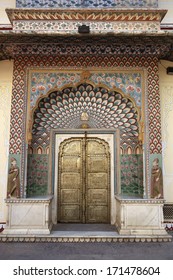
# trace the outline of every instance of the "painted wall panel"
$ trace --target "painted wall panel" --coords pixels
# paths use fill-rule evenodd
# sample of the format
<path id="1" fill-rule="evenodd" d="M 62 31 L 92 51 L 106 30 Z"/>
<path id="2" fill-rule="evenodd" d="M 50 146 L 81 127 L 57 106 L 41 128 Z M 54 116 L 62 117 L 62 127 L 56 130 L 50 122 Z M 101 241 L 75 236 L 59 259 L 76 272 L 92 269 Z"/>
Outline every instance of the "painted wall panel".
<path id="1" fill-rule="evenodd" d="M 0 61 L 0 128 L 1 126 L 0 135 L 0 222 L 6 221 L 5 220 L 5 205 L 4 200 L 6 196 L 7 181 L 8 165 L 8 159 L 9 143 L 10 121 L 11 98 L 12 87 L 13 61 Z"/>

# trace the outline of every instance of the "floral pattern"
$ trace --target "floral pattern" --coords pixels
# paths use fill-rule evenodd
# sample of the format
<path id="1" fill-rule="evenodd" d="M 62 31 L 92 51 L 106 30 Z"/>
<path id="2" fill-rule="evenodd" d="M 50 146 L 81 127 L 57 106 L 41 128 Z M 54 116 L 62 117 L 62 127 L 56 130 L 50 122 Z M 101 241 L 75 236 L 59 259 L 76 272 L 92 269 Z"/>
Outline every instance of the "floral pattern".
<path id="1" fill-rule="evenodd" d="M 31 91 L 30 96 L 31 110 L 35 106 L 38 98 L 45 95 L 50 91 L 56 88 L 59 89 L 66 85 L 70 85 L 74 84 L 74 86 L 80 82 L 81 78 L 81 73 L 77 72 L 71 72 L 67 73 L 59 72 L 53 72 L 45 73 L 33 72 L 31 75 Z M 91 73 L 89 80 L 97 85 L 101 84 L 106 86 L 111 89 L 116 88 L 120 89 L 125 94 L 133 98 L 136 102 L 137 106 L 141 107 L 141 97 L 142 79 L 141 74 L 136 72 L 132 73 L 115 73 L 110 72 L 106 73 Z"/>
<path id="2" fill-rule="evenodd" d="M 121 190 L 123 195 L 140 196 L 144 195 L 143 194 L 143 160 L 142 155 L 121 155 Z"/>
<path id="3" fill-rule="evenodd" d="M 47 194 L 48 180 L 48 159 L 49 159 L 48 155 L 28 155 L 28 167 L 27 186 L 27 196 L 32 196 L 43 195 Z"/>
<path id="4" fill-rule="evenodd" d="M 46 0 L 16 0 L 16 7 L 21 8 L 36 8 L 34 7 L 41 8 L 61 8 L 59 7 L 66 8 L 84 8 L 88 7 L 93 8 L 115 8 L 119 7 L 123 8 L 128 7 L 139 7 L 137 8 L 146 7 L 144 8 L 149 7 L 157 8 L 158 6 L 158 1 L 156 0 L 105 0 Z"/>

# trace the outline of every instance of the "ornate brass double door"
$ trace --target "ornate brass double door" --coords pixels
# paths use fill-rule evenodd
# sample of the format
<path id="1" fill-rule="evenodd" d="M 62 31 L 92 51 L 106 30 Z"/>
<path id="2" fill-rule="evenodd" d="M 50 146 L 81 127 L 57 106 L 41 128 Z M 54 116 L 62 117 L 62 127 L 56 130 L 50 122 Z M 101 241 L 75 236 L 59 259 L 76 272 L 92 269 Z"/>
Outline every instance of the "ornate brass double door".
<path id="1" fill-rule="evenodd" d="M 58 188 L 58 222 L 81 223 L 110 223 L 110 152 L 108 143 L 101 139 L 89 137 L 84 137 L 82 138 L 71 138 L 66 140 L 61 143 L 59 151 L 59 168 L 58 175 L 59 179 Z"/>

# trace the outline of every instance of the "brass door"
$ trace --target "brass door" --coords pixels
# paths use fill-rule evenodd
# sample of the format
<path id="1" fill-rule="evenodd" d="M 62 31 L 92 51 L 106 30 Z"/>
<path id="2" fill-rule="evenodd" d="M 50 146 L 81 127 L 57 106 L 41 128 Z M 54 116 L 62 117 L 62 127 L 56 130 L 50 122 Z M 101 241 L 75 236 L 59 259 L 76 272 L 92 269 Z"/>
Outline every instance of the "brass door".
<path id="1" fill-rule="evenodd" d="M 65 222 L 88 223 L 110 223 L 110 157 L 109 146 L 105 141 L 98 138 L 86 137 L 81 138 L 70 138 L 61 143 L 59 153 L 59 175 L 58 173 L 59 180 L 58 187 L 59 185 L 58 200 L 58 222 Z"/>

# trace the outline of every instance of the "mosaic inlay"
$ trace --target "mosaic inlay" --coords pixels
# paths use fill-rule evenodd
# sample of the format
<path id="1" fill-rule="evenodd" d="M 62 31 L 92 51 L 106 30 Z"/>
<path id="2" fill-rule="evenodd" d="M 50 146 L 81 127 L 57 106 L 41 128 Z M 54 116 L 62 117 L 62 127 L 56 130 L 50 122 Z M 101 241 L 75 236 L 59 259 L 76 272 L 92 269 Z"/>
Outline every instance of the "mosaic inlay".
<path id="1" fill-rule="evenodd" d="M 101 84 L 106 86 L 111 89 L 116 88 L 121 90 L 127 95 L 131 97 L 135 100 L 137 106 L 140 107 L 141 105 L 141 97 L 142 79 L 140 73 L 115 73 L 108 72 L 104 73 L 91 73 L 88 79 L 90 81 L 97 85 Z M 68 84 L 72 84 L 74 85 L 79 83 L 81 79 L 81 72 L 77 73 L 71 72 L 73 73 L 53 72 L 46 73 L 42 73 L 32 72 L 31 75 L 31 91 L 30 98 L 31 110 L 35 106 L 37 101 L 38 97 L 46 95 L 49 90 L 56 88 L 61 88 Z"/>
<path id="2" fill-rule="evenodd" d="M 158 6 L 158 0 L 46 0 L 16 0 L 16 7 L 24 8 L 28 7 L 29 8 L 77 8 L 87 8 L 85 7 L 94 8 L 125 8 L 129 7 L 138 8 L 145 7 L 143 8 L 150 7 L 157 8 Z"/>
<path id="3" fill-rule="evenodd" d="M 42 98 L 39 103 L 37 108 L 34 112 L 34 120 L 32 134 L 33 132 L 32 148 L 34 149 L 40 147 L 46 148 L 49 144 L 50 128 L 58 129 L 56 128 L 81 128 L 81 119 L 80 119 L 82 112 L 86 112 L 89 117 L 88 124 L 90 128 L 119 128 L 123 137 L 138 137 L 138 124 L 137 120 L 138 116 L 138 112 L 129 98 L 115 91 L 109 91 L 105 88 L 101 87 L 94 87 L 89 84 L 82 84 L 77 87 L 68 87 L 61 91 L 56 91 L 49 94 L 49 96 Z"/>
<path id="4" fill-rule="evenodd" d="M 154 32 L 158 32 L 160 29 L 160 22 L 139 22 L 141 21 L 133 22 L 134 21 L 128 22 L 89 22 L 85 21 L 84 24 L 90 27 L 90 34 L 106 33 L 110 32 L 115 33 L 129 32 L 138 33 L 144 32 L 144 31 L 148 33 Z M 39 34 L 42 34 L 43 32 L 59 34 L 78 34 L 78 28 L 82 23 L 79 21 L 74 22 L 72 21 L 71 20 L 70 25 L 68 21 L 39 21 L 35 22 L 21 21 L 14 21 L 13 25 L 13 29 L 17 32 L 23 31 L 32 32 Z"/>

